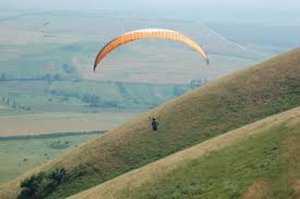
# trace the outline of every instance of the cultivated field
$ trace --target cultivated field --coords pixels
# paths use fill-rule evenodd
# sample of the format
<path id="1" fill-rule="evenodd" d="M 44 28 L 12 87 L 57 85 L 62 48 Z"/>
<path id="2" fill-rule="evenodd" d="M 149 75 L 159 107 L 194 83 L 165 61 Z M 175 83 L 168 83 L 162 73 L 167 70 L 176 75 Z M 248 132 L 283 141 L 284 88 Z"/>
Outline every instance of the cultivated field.
<path id="1" fill-rule="evenodd" d="M 139 113 L 117 112 L 100 112 L 98 113 L 50 113 L 28 114 L 24 114 L 8 116 L 0 116 L 0 137 L 32 135 L 48 134 L 53 133 L 66 132 L 79 132 L 98 131 L 102 131 L 106 130 L 111 129 L 125 122 Z"/>
<path id="2" fill-rule="evenodd" d="M 36 136 L 32 137 L 12 138 L 0 138 L 0 184 L 13 179 L 22 174 L 28 170 L 42 163 L 53 159 L 59 155 L 64 151 L 72 149 L 76 147 L 87 140 L 101 136 L 101 133 L 86 133 L 84 134 L 70 135 L 62 134 L 58 135 Z"/>

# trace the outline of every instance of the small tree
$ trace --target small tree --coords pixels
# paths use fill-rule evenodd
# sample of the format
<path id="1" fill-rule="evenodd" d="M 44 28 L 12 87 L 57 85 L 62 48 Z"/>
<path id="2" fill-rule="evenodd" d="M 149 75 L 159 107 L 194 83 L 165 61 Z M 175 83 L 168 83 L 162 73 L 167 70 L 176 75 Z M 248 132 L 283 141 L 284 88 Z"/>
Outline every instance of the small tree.
<path id="1" fill-rule="evenodd" d="M 63 168 L 59 169 L 57 169 L 49 173 L 44 173 L 42 172 L 29 178 L 24 180 L 21 184 L 22 191 L 21 192 L 18 198 L 21 199 L 37 199 L 46 197 L 49 193 L 53 192 L 60 184 L 62 184 L 66 176 L 66 170 Z"/>
<path id="2" fill-rule="evenodd" d="M 6 75 L 5 73 L 2 73 L 0 77 L 0 81 L 6 81 L 7 80 Z"/>
<path id="3" fill-rule="evenodd" d="M 21 184 L 22 191 L 19 197 L 21 199 L 35 199 L 40 198 L 44 189 L 45 183 L 45 173 L 40 173 L 37 175 L 35 175 L 30 178 L 24 180 Z"/>
<path id="4" fill-rule="evenodd" d="M 16 109 L 17 107 L 17 105 L 15 101 L 13 101 L 12 108 Z"/>

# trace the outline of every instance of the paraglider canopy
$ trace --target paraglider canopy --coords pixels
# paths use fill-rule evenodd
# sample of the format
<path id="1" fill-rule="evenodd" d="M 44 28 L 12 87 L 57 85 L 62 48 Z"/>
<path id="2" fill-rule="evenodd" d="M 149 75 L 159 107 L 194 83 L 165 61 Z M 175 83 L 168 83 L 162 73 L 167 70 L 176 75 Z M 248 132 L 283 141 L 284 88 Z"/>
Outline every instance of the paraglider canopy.
<path id="1" fill-rule="evenodd" d="M 105 57 L 109 55 L 112 51 L 122 45 L 138 40 L 149 38 L 155 38 L 159 39 L 170 40 L 182 43 L 189 46 L 190 47 L 197 52 L 206 60 L 207 64 L 209 64 L 209 60 L 207 55 L 203 49 L 201 48 L 199 44 L 194 41 L 190 38 L 179 32 L 167 29 L 140 29 L 142 30 L 137 30 L 125 33 L 107 43 L 100 51 L 97 56 L 95 60 L 94 67 L 94 71 L 95 71 L 97 67 Z"/>

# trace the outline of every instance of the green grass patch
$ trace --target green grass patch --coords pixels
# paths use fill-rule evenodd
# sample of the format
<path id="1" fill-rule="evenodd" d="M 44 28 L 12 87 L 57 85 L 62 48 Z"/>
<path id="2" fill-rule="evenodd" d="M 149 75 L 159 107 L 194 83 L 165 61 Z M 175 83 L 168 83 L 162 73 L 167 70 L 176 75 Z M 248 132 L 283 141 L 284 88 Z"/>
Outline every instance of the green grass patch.
<path id="1" fill-rule="evenodd" d="M 165 199 L 169 198 L 176 199 L 186 198 L 229 199 L 241 198 L 251 185 L 260 180 L 266 181 L 268 185 L 268 195 L 263 196 L 266 198 L 279 199 L 292 198 L 294 192 L 289 183 L 289 176 L 294 176 L 300 173 L 300 169 L 289 170 L 290 164 L 295 163 L 290 160 L 286 159 L 287 148 L 292 146 L 287 146 L 287 143 L 283 141 L 292 136 L 299 140 L 300 138 L 300 122 L 297 127 L 292 129 L 284 125 L 285 124 L 264 131 L 263 134 L 250 138 L 245 141 L 238 143 L 219 151 L 184 164 L 166 175 L 144 184 L 138 188 L 133 190 L 124 190 L 119 194 L 118 198 L 136 198 L 151 199 L 156 198 Z M 297 154 L 300 155 L 298 150 Z"/>

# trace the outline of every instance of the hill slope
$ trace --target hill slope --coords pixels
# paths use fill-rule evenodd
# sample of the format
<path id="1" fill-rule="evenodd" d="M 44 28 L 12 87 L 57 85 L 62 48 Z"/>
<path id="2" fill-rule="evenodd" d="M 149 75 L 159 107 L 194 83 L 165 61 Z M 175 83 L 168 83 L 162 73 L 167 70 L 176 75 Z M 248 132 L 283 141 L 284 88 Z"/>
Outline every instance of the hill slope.
<path id="1" fill-rule="evenodd" d="M 161 106 L 109 132 L 101 138 L 91 141 L 64 155 L 60 158 L 41 167 L 0 188 L 0 198 L 15 198 L 20 191 L 19 184 L 21 180 L 39 171 L 47 171 L 62 167 L 66 169 L 68 176 L 65 181 L 47 196 L 47 198 L 63 198 L 111 179 L 133 169 L 140 167 L 178 151 L 209 139 L 216 136 L 259 120 L 271 115 L 300 106 L 300 48 L 285 54 L 274 58 L 266 62 L 243 71 L 227 76 L 209 84 L 196 91 L 187 94 Z M 158 117 L 161 124 L 159 133 L 153 133 L 149 126 L 149 117 Z"/>
<path id="2" fill-rule="evenodd" d="M 209 198 L 213 199 L 218 198 L 274 198 L 283 198 L 300 197 L 300 187 L 295 187 L 296 183 L 300 183 L 300 107 L 268 118 L 246 126 L 204 142 L 185 150 L 179 152 L 144 167 L 130 172 L 72 197 L 72 199 L 119 198 L 141 198 L 145 199 L 150 198 Z"/>

